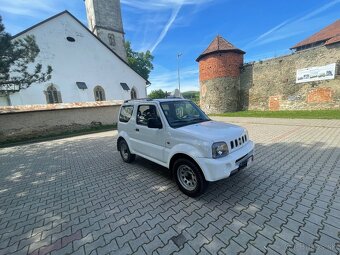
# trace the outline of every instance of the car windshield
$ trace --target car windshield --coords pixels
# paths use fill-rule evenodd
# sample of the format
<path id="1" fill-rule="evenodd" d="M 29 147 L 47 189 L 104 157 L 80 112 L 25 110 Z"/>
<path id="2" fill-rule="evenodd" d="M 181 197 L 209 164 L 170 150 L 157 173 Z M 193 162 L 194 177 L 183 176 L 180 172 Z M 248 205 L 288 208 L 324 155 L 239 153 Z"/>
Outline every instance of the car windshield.
<path id="1" fill-rule="evenodd" d="M 192 102 L 183 100 L 184 101 L 176 101 L 162 102 L 161 107 L 166 118 L 170 126 L 174 128 L 177 128 L 185 126 L 202 122 L 211 121 L 204 112 Z"/>

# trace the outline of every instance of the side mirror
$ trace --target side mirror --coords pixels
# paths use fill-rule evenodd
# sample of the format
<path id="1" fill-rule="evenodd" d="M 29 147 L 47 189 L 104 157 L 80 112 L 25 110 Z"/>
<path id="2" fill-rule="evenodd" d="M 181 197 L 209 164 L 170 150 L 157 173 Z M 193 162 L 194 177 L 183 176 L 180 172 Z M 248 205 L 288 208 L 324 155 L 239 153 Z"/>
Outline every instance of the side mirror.
<path id="1" fill-rule="evenodd" d="M 158 118 L 152 118 L 148 119 L 148 128 L 158 129 L 162 129 L 162 123 L 160 119 Z"/>

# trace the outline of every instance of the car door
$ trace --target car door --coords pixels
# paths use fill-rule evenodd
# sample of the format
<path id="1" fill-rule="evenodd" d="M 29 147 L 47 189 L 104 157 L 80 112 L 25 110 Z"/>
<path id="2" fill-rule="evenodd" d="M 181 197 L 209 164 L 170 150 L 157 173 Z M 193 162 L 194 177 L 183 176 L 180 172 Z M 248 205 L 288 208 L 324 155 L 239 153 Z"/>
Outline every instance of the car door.
<path id="1" fill-rule="evenodd" d="M 165 126 L 162 122 L 162 129 L 148 128 L 148 120 L 151 118 L 157 118 L 161 119 L 159 112 L 156 105 L 152 104 L 142 104 L 137 107 L 137 112 L 135 126 L 132 137 L 134 145 L 134 150 L 139 154 L 143 156 L 144 155 L 162 162 L 164 162 L 165 138 Z"/>

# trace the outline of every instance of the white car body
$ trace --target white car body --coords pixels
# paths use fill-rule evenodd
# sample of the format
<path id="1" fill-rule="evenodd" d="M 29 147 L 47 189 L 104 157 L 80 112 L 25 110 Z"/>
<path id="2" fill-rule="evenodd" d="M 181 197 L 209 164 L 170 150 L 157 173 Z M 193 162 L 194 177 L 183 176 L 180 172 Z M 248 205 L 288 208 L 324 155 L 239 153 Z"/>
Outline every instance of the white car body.
<path id="1" fill-rule="evenodd" d="M 171 169 L 172 159 L 180 155 L 184 155 L 192 159 L 199 167 L 203 173 L 206 181 L 215 181 L 229 177 L 234 172 L 249 165 L 253 160 L 254 143 L 250 140 L 246 129 L 235 125 L 210 120 L 205 122 L 193 124 L 177 128 L 174 128 L 170 126 L 160 104 L 168 101 L 183 100 L 185 99 L 159 99 L 155 100 L 134 100 L 126 101 L 122 107 L 129 105 L 133 106 L 133 110 L 131 118 L 126 123 L 118 121 L 118 139 L 122 138 L 126 141 L 131 152 L 165 167 Z M 158 115 L 162 123 L 162 129 L 148 128 L 148 126 L 138 125 L 136 121 L 137 115 L 137 108 L 141 105 L 155 105 Z M 228 146 L 229 154 L 220 158 L 213 158 L 212 153 L 212 145 L 216 142 L 225 142 Z M 236 146 L 236 139 L 238 146 Z M 233 149 L 231 144 L 233 142 Z"/>

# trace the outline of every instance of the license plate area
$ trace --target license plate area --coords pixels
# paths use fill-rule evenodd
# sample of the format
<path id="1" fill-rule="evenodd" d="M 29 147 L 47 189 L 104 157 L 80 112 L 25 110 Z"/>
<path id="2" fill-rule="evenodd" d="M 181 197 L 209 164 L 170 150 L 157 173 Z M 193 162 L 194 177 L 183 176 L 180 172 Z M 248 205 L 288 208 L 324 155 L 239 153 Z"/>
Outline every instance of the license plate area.
<path id="1" fill-rule="evenodd" d="M 239 163 L 239 167 L 238 170 L 244 169 L 245 168 L 249 166 L 253 163 L 253 155 L 249 156 L 251 157 L 246 158 Z"/>

